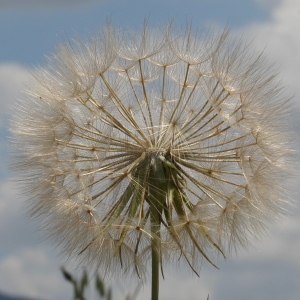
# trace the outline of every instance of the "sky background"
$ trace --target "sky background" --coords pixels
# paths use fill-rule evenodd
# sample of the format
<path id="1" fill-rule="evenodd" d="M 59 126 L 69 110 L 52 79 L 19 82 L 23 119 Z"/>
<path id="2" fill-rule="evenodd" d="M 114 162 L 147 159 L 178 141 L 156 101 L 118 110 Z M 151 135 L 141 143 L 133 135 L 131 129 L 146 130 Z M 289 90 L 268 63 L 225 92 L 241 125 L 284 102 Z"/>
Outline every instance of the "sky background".
<path id="1" fill-rule="evenodd" d="M 81 270 L 75 270 L 58 255 L 59 251 L 52 247 L 37 230 L 38 225 L 27 219 L 24 212 L 24 200 L 20 192 L 16 190 L 12 174 L 8 166 L 10 147 L 7 143 L 9 139 L 8 124 L 12 106 L 16 98 L 22 98 L 23 85 L 29 77 L 30 71 L 36 66 L 45 64 L 45 56 L 55 51 L 55 46 L 66 37 L 70 38 L 92 34 L 110 19 L 112 23 L 118 27 L 131 28 L 141 27 L 146 17 L 150 27 L 164 25 L 170 20 L 180 26 L 192 21 L 193 27 L 203 27 L 212 26 L 216 28 L 230 27 L 233 36 L 242 36 L 253 41 L 253 46 L 259 51 L 264 50 L 271 62 L 275 62 L 289 95 L 294 95 L 295 111 L 300 108 L 300 0 L 121 0 L 0 0 L 0 291 L 16 295 L 23 295 L 45 300 L 65 300 L 72 299 L 72 288 L 62 277 L 59 268 L 63 264 L 74 273 L 79 274 Z M 259 241 L 253 243 L 253 247 L 241 251 L 226 261 L 219 263 L 220 271 L 208 266 L 202 267 L 200 280 L 185 269 L 170 269 L 166 276 L 166 280 L 161 282 L 161 300 L 206 300 L 208 293 L 211 300 L 280 300 L 284 299 L 299 300 L 300 290 L 300 212 L 299 197 L 300 187 L 298 178 L 291 183 L 291 190 L 294 194 L 295 204 L 289 215 L 273 224 L 268 235 Z M 121 299 L 120 290 L 132 291 L 139 283 L 132 279 L 130 287 L 121 282 L 111 281 L 116 299 Z M 150 282 L 141 288 L 138 299 L 150 300 Z M 97 299 L 91 290 L 89 300 Z M 295 113 L 295 121 L 299 124 L 299 114 Z"/>

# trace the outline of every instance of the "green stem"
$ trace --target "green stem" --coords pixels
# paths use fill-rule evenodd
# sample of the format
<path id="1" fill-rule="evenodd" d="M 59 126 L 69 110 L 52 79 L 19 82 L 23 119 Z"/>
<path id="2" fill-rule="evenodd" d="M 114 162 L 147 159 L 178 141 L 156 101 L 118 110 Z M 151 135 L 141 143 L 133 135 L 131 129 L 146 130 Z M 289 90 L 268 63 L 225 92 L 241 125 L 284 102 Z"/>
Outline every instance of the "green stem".
<path id="1" fill-rule="evenodd" d="M 152 236 L 151 246 L 152 262 L 152 285 L 151 300 L 158 300 L 159 298 L 159 278 L 160 256 L 160 211 L 157 210 L 159 206 L 156 198 L 150 209 L 151 234 Z M 154 190 L 152 194 L 155 194 Z"/>
<path id="2" fill-rule="evenodd" d="M 152 258 L 152 293 L 151 300 L 159 300 L 159 279 L 161 251 L 161 246 L 160 227 L 161 217 L 165 201 L 166 195 L 166 181 L 164 169 L 162 161 L 156 156 L 151 158 L 151 167 L 149 179 L 149 196 L 150 214 L 151 230 L 152 240 L 151 244 Z"/>
<path id="3" fill-rule="evenodd" d="M 158 238 L 154 235 L 152 238 L 152 281 L 152 285 L 151 300 L 158 300 L 159 298 L 159 265 L 160 261 L 158 245 Z"/>

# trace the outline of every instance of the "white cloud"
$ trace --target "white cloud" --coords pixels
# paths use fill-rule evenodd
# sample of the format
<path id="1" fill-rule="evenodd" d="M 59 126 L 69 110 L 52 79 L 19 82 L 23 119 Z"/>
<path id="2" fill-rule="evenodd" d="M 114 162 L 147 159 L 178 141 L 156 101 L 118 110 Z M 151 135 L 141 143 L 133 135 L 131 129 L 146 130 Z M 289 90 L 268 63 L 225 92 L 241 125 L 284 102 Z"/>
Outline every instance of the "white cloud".
<path id="1" fill-rule="evenodd" d="M 270 10 L 272 9 L 280 3 L 280 0 L 254 0 L 258 5 L 266 9 Z"/>
<path id="2" fill-rule="evenodd" d="M 36 244 L 40 238 L 40 234 L 35 231 L 33 224 L 27 221 L 25 214 L 25 206 L 22 200 L 18 195 L 14 182 L 11 180 L 3 180 L 0 183 L 0 241 L 1 239 L 0 257 L 13 249 L 18 249 L 29 246 L 35 243 Z"/>
<path id="3" fill-rule="evenodd" d="M 66 283 L 59 270 L 60 262 L 53 257 L 55 252 L 50 248 L 49 243 L 43 242 L 39 243 L 40 237 L 33 225 L 26 219 L 23 202 L 20 196 L 18 196 L 12 180 L 3 180 L 0 183 L 0 239 L 1 243 L 0 254 L 0 291 L 10 294 L 32 297 L 39 299 L 60 300 L 70 299 L 72 294 L 71 285 Z"/>
<path id="4" fill-rule="evenodd" d="M 65 281 L 63 277 L 60 273 L 58 264 L 47 256 L 47 252 L 43 249 L 38 247 L 33 247 L 31 248 L 24 248 L 9 255 L 0 261 L 0 290 L 9 294 L 21 295 L 35 298 L 44 299 L 63 300 L 71 298 L 72 292 L 71 285 Z"/>
<path id="5" fill-rule="evenodd" d="M 21 91 L 24 90 L 25 83 L 29 78 L 29 70 L 17 64 L 9 63 L 0 64 L 0 178 L 4 176 L 8 171 L 9 168 L 7 166 L 8 154 L 11 150 L 7 138 L 9 134 L 8 131 L 8 123 L 10 116 L 13 111 L 13 107 L 15 103 L 16 99 L 20 99 L 24 96 Z"/>
<path id="6" fill-rule="evenodd" d="M 16 64 L 8 63 L 6 64 L 1 64 L 0 67 L 0 103 L 1 107 L 0 114 L 0 127 L 4 125 L 7 120 L 10 109 L 15 102 L 15 100 L 20 98 L 23 96 L 21 92 L 25 83 L 29 77 L 29 70 Z"/>
<path id="7" fill-rule="evenodd" d="M 300 2 L 297 0 L 283 0 L 274 2 L 278 5 L 272 7 L 270 17 L 267 21 L 254 23 L 247 27 L 238 29 L 236 32 L 242 33 L 249 38 L 254 37 L 254 43 L 260 51 L 265 48 L 265 54 L 267 55 L 271 62 L 275 62 L 279 68 L 281 78 L 291 94 L 297 93 L 295 99 L 300 105 L 300 40 L 299 36 L 300 20 Z M 267 3 L 271 1 L 264 1 Z"/>
<path id="8" fill-rule="evenodd" d="M 70 298 L 72 293 L 71 288 L 65 281 L 59 271 L 59 262 L 49 255 L 56 251 L 47 251 L 49 244 L 44 242 L 38 243 L 41 235 L 37 233 L 36 228 L 27 220 L 25 215 L 24 204 L 21 197 L 17 195 L 17 191 L 12 180 L 5 180 L 0 181 L 0 239 L 1 243 L 0 252 L 0 291 L 4 292 L 8 294 L 20 295 L 42 299 L 64 300 Z"/>

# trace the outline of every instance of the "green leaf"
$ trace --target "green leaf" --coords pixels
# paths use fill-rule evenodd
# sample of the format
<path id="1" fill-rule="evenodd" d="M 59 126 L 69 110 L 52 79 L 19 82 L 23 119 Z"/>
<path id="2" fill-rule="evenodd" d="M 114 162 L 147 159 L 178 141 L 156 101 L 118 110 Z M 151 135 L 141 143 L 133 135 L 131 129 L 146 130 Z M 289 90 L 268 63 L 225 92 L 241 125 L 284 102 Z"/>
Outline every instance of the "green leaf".
<path id="1" fill-rule="evenodd" d="M 66 271 L 62 266 L 61 268 L 61 272 L 62 270 L 63 275 L 66 280 L 71 282 L 74 283 L 75 281 L 70 273 Z"/>
<path id="2" fill-rule="evenodd" d="M 88 277 L 86 272 L 85 270 L 81 279 L 81 286 L 82 294 L 84 290 L 88 283 Z"/>
<path id="3" fill-rule="evenodd" d="M 96 280 L 96 289 L 98 292 L 100 296 L 100 297 L 104 297 L 105 295 L 105 289 L 103 281 L 101 279 L 97 273 Z"/>

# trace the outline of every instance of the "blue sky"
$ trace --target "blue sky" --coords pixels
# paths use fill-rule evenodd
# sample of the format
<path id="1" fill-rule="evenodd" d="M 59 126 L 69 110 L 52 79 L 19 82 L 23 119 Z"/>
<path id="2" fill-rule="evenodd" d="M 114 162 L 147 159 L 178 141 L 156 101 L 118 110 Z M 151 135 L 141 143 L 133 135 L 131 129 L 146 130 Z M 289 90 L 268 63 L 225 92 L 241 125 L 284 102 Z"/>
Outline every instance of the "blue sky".
<path id="1" fill-rule="evenodd" d="M 21 92 L 24 83 L 29 77 L 30 70 L 38 65 L 43 65 L 46 56 L 55 51 L 55 46 L 66 37 L 73 38 L 78 34 L 82 36 L 94 34 L 109 18 L 115 26 L 132 28 L 141 27 L 146 17 L 150 26 L 165 25 L 170 19 L 179 26 L 191 21 L 194 27 L 211 26 L 218 28 L 230 27 L 234 37 L 242 35 L 249 40 L 253 39 L 254 48 L 260 51 L 264 50 L 271 62 L 275 62 L 289 94 L 295 95 L 293 99 L 296 108 L 300 108 L 300 39 L 299 35 L 300 21 L 300 5 L 299 0 L 160 0 L 91 0 L 87 1 L 57 0 L 0 0 L 0 181 L 0 290 L 9 293 L 31 296 L 51 300 L 64 300 L 72 298 L 71 286 L 63 280 L 59 268 L 64 262 L 57 252 L 36 230 L 37 226 L 28 220 L 24 213 L 24 206 L 22 197 L 16 189 L 8 164 L 8 155 L 12 149 L 7 145 L 8 135 L 8 122 L 14 100 L 23 97 Z M 219 262 L 220 271 L 204 265 L 199 280 L 185 269 L 175 270 L 171 268 L 161 286 L 161 299 L 167 300 L 189 299 L 193 300 L 206 299 L 208 292 L 213 300 L 251 299 L 264 300 L 299 299 L 300 289 L 300 259 L 298 254 L 300 250 L 300 215 L 299 204 L 295 200 L 295 206 L 287 217 L 270 226 L 271 232 L 247 251 L 243 250 L 225 262 Z M 141 288 L 139 300 L 149 300 L 149 284 Z M 291 189 L 295 194 L 294 199 L 298 200 L 299 188 L 299 179 L 295 179 L 291 184 Z M 137 283 L 133 281 L 128 290 L 133 290 Z M 116 289 L 122 284 L 112 281 Z"/>
<path id="2" fill-rule="evenodd" d="M 190 0 L 186 1 L 172 0 L 154 0 L 150 1 L 128 0 L 122 1 L 118 0 L 86 1 L 82 4 L 70 1 L 63 1 L 58 6 L 59 0 L 55 5 L 47 2 L 51 1 L 29 1 L 17 1 L 23 4 L 13 5 L 14 1 L 7 1 L 10 5 L 2 4 L 0 15 L 1 40 L 0 61 L 13 61 L 30 65 L 42 63 L 44 55 L 52 51 L 57 43 L 62 39 L 63 35 L 71 36 L 90 33 L 96 30 L 109 18 L 118 26 L 137 27 L 147 18 L 151 24 L 164 24 L 171 19 L 180 24 L 191 20 L 195 26 L 208 25 L 212 23 L 227 24 L 231 27 L 242 26 L 255 20 L 262 20 L 268 17 L 267 7 L 258 6 L 258 2 L 247 0 L 243 1 L 237 0 L 201 0 Z"/>

